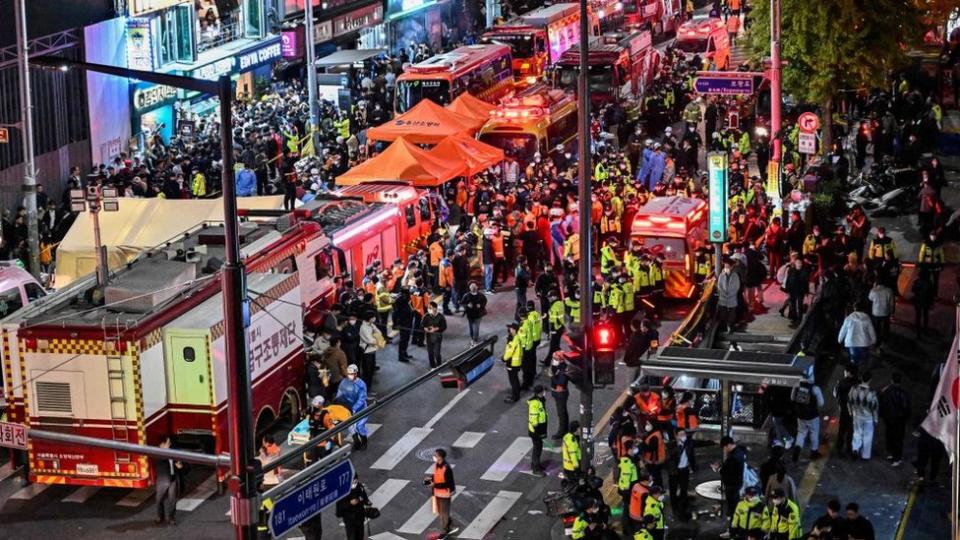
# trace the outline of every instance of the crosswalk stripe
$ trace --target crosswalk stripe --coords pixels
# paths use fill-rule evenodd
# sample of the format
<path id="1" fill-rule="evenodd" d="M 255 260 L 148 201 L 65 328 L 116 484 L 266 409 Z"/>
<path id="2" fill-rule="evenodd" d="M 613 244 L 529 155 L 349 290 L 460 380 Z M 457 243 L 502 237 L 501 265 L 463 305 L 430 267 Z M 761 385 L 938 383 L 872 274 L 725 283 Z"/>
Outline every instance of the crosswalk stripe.
<path id="1" fill-rule="evenodd" d="M 378 430 L 382 427 L 382 424 L 372 423 L 368 423 L 366 427 L 367 427 L 368 433 L 368 437 L 371 436 Z"/>
<path id="2" fill-rule="evenodd" d="M 407 433 L 393 444 L 375 463 L 370 466 L 371 469 L 387 470 L 391 470 L 401 461 L 405 458 L 407 454 L 422 442 L 433 430 L 429 428 L 415 427 L 410 429 Z"/>
<path id="3" fill-rule="evenodd" d="M 131 491 L 128 495 L 123 498 L 116 503 L 117 506 L 130 507 L 138 507 L 154 495 L 154 491 L 149 489 L 136 489 Z"/>
<path id="4" fill-rule="evenodd" d="M 452 446 L 460 448 L 474 448 L 483 437 L 486 434 L 482 432 L 476 432 L 466 431 L 459 436 Z"/>
<path id="5" fill-rule="evenodd" d="M 497 459 L 480 478 L 482 480 L 502 482 L 532 448 L 532 440 L 528 437 L 518 437 L 511 444 Z"/>
<path id="6" fill-rule="evenodd" d="M 369 496 L 371 504 L 378 509 L 382 509 L 411 481 L 398 479 L 388 479 Z"/>
<path id="7" fill-rule="evenodd" d="M 443 416 L 453 408 L 459 400 L 463 399 L 470 390 L 471 389 L 466 389 L 459 392 L 438 411 L 423 427 L 428 429 L 432 428 L 435 424 L 441 420 Z"/>
<path id="8" fill-rule="evenodd" d="M 382 532 L 369 537 L 369 540 L 407 540 L 402 537 L 397 535 L 390 532 Z"/>
<path id="9" fill-rule="evenodd" d="M 178 500 L 176 506 L 177 510 L 189 512 L 194 510 L 216 492 L 217 486 L 217 478 L 216 474 L 212 474 L 196 487 L 186 496 Z"/>
<path id="10" fill-rule="evenodd" d="M 423 533 L 437 518 L 432 509 L 432 498 L 428 498 L 424 504 L 399 528 L 395 531 L 398 533 L 418 535 Z M 458 485 L 456 490 L 453 495 L 454 500 L 462 493 L 465 487 Z"/>
<path id="11" fill-rule="evenodd" d="M 489 533 L 522 495 L 522 493 L 513 491 L 499 491 L 492 501 L 487 504 L 484 508 L 477 516 L 457 537 L 468 540 L 479 540 L 485 538 Z"/>
<path id="12" fill-rule="evenodd" d="M 50 484 L 33 483 L 19 490 L 9 498 L 13 500 L 28 500 L 38 495 L 50 487 Z"/>
<path id="13" fill-rule="evenodd" d="M 99 487 L 91 486 L 82 486 L 61 501 L 65 503 L 84 503 L 97 493 L 100 489 Z"/>

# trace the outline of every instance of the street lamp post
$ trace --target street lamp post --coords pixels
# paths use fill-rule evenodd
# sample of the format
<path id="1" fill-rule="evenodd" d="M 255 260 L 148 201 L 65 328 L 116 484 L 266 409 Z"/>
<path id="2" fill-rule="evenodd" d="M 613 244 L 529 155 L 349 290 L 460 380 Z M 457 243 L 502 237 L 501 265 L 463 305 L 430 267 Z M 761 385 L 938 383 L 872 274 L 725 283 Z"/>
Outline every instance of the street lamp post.
<path id="1" fill-rule="evenodd" d="M 232 102 L 233 95 L 231 81 L 227 75 L 213 81 L 70 60 L 56 57 L 38 57 L 30 61 L 41 68 L 63 70 L 75 68 L 215 95 L 220 98 L 220 139 L 222 158 L 222 180 L 225 242 L 225 260 L 221 272 L 221 286 L 223 298 L 225 354 L 228 363 L 227 374 L 229 444 L 231 460 L 228 484 L 232 492 L 231 505 L 231 518 L 237 540 L 255 540 L 258 509 L 252 503 L 257 500 L 257 471 L 251 401 L 250 374 L 247 358 L 244 312 L 243 308 L 246 297 L 246 287 L 240 253 L 235 181 L 233 175 Z"/>
<path id="2" fill-rule="evenodd" d="M 40 276 L 38 214 L 36 200 L 36 172 L 34 158 L 34 148 L 32 106 L 30 88 L 30 77 L 28 65 L 28 40 L 25 5 L 25 0 L 15 0 L 17 49 L 18 53 L 19 88 L 21 111 L 21 134 L 23 150 L 24 178 L 22 188 L 27 216 L 28 269 L 36 277 Z"/>
<path id="3" fill-rule="evenodd" d="M 782 76 L 781 53 L 781 34 L 780 30 L 781 22 L 781 0 L 771 0 L 771 47 L 771 118 L 770 135 L 772 139 L 772 160 L 778 164 L 782 161 L 782 138 L 781 134 L 782 114 Z"/>
<path id="4" fill-rule="evenodd" d="M 580 26 L 578 90 L 579 109 L 578 140 L 579 147 L 578 176 L 580 263 L 579 271 L 580 309 L 582 332 L 582 363 L 583 367 L 580 412 L 582 460 L 580 469 L 585 472 L 592 462 L 593 454 L 593 357 L 590 347 L 590 340 L 592 324 L 592 296 L 591 292 L 592 262 L 591 187 L 590 100 L 588 78 L 588 61 L 590 30 L 588 5 L 587 0 L 580 0 Z"/>
<path id="5" fill-rule="evenodd" d="M 308 95 L 310 124 L 309 133 L 311 143 L 315 154 L 319 154 L 317 143 L 317 131 L 319 111 L 317 96 L 317 82 L 316 78 L 314 21 L 313 10 L 313 0 L 307 0 L 304 4 L 304 34 L 306 43 L 305 52 L 306 76 Z"/>

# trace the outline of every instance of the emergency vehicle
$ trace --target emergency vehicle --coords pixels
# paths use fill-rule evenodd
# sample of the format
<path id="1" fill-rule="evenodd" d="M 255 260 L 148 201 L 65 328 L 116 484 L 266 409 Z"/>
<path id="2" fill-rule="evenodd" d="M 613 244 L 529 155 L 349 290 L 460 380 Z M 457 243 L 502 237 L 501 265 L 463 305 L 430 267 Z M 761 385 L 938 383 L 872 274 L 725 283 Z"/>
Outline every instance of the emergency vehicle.
<path id="1" fill-rule="evenodd" d="M 98 290 L 93 275 L 76 281 L 64 289 L 27 306 L 0 323 L 4 381 L 10 420 L 30 427 L 125 442 L 156 445 L 168 433 L 178 443 L 217 453 L 227 451 L 226 376 L 219 270 L 224 253 L 222 224 L 207 223 L 143 254 L 113 275 L 105 288 Z M 247 334 L 255 427 L 259 435 L 281 417 L 297 421 L 304 403 L 303 319 L 313 306 L 331 303 L 335 294 L 334 276 L 348 274 L 359 280 L 373 255 L 389 264 L 391 257 L 407 258 L 401 251 L 401 207 L 392 203 L 366 203 L 358 198 L 325 196 L 273 221 L 240 223 L 241 249 L 248 289 Z M 154 476 L 146 456 L 37 440 L 29 443 L 30 480 L 40 483 L 142 488 L 151 485 Z"/>
<path id="2" fill-rule="evenodd" d="M 429 99 L 440 105 L 447 105 L 462 93 L 467 92 L 476 97 L 492 103 L 513 92 L 514 86 L 511 51 L 509 46 L 500 44 L 462 46 L 451 51 L 434 56 L 422 62 L 408 66 L 396 80 L 395 113 L 404 113 L 424 99 Z"/>
<path id="3" fill-rule="evenodd" d="M 578 3 L 560 3 L 536 9 L 520 16 L 504 24 L 495 26 L 482 35 L 480 41 L 489 44 L 504 44 L 510 46 L 512 53 L 512 69 L 518 85 L 526 86 L 534 84 L 543 78 L 547 67 L 554 64 L 562 54 L 580 40 L 580 12 Z M 599 25 L 595 17 L 591 16 L 591 26 L 594 36 L 599 30 Z"/>
<path id="4" fill-rule="evenodd" d="M 664 256 L 665 293 L 668 298 L 690 298 L 695 290 L 694 269 L 696 250 L 707 243 L 707 205 L 704 200 L 677 196 L 653 198 L 638 210 L 631 225 L 630 237 L 633 245 L 640 245 Z"/>
<path id="5" fill-rule="evenodd" d="M 661 36 L 666 34 L 675 33 L 682 22 L 684 12 L 681 0 L 624 0 L 624 19 L 628 28 L 643 28 L 650 29 L 655 36 Z"/>
<path id="6" fill-rule="evenodd" d="M 624 3 L 620 0 L 590 0 L 588 6 L 596 15 L 599 20 L 600 30 L 603 32 L 614 31 L 622 27 L 624 22 Z"/>
<path id="7" fill-rule="evenodd" d="M 689 59 L 696 55 L 705 61 L 704 69 L 708 69 L 710 63 L 718 70 L 729 69 L 730 65 L 731 46 L 725 24 L 721 18 L 707 17 L 709 18 L 695 18 L 682 24 L 678 30 L 674 46 Z"/>
<path id="8" fill-rule="evenodd" d="M 613 101 L 620 101 L 641 95 L 651 86 L 659 70 L 661 58 L 659 52 L 652 46 L 652 36 L 649 29 L 628 34 L 616 33 L 605 34 L 591 41 L 588 53 L 589 75 L 588 82 L 591 94 L 591 103 L 597 108 Z M 554 81 L 555 85 L 576 92 L 577 80 L 579 70 L 580 50 L 579 45 L 574 45 L 559 60 Z"/>
<path id="9" fill-rule="evenodd" d="M 383 234 L 386 244 L 390 244 L 395 234 L 398 238 L 395 245 L 401 247 L 400 252 L 404 260 L 419 249 L 426 245 L 426 241 L 432 230 L 433 213 L 433 204 L 427 191 L 418 189 L 406 182 L 381 181 L 379 182 L 369 182 L 341 188 L 337 191 L 340 196 L 358 198 L 369 204 L 395 205 L 400 217 L 397 221 L 396 231 L 391 230 L 392 220 L 386 219 L 387 231 Z M 392 257 L 382 258 L 384 264 L 388 264 L 397 258 L 396 250 L 384 244 L 380 250 L 385 253 L 390 251 L 394 253 Z M 342 234 L 334 241 L 338 247 L 346 245 Z M 364 266 L 359 267 L 360 271 L 370 263 L 365 261 L 373 254 L 368 252 L 364 258 Z"/>
<path id="10" fill-rule="evenodd" d="M 478 137 L 483 142 L 502 149 L 508 157 L 524 164 L 531 162 L 537 152 L 544 156 L 549 153 L 558 151 L 557 146 L 566 147 L 577 136 L 577 106 L 574 94 L 560 89 L 552 89 L 543 85 L 538 85 L 504 102 L 491 113 L 491 118 L 481 129 Z"/>

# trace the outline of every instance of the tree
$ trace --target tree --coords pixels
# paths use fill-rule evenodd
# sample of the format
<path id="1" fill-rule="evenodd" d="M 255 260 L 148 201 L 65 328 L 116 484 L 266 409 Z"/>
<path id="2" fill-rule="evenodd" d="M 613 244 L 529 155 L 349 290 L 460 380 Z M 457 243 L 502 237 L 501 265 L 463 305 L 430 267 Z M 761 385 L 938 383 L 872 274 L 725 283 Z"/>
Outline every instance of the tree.
<path id="1" fill-rule="evenodd" d="M 922 32 L 922 18 L 926 14 L 918 7 L 918 0 L 781 0 L 781 56 L 787 64 L 783 69 L 783 90 L 804 102 L 821 105 L 823 115 L 823 149 L 832 147 L 832 123 L 833 99 L 841 90 L 882 87 L 891 70 L 900 64 L 906 51 L 905 44 L 917 44 Z M 770 5 L 769 1 L 757 5 L 751 12 L 752 23 L 747 46 L 754 60 L 770 56 Z"/>

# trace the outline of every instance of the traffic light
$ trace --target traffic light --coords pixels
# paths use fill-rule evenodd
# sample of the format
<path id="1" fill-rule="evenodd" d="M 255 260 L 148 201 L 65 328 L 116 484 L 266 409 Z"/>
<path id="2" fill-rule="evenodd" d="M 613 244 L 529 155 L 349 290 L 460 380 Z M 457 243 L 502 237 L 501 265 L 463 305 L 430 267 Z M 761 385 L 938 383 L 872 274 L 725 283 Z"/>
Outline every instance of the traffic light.
<path id="1" fill-rule="evenodd" d="M 608 323 L 600 323 L 594 327 L 593 336 L 592 350 L 594 358 L 594 385 L 599 386 L 613 385 L 615 381 L 615 352 L 617 340 L 617 333 L 613 326 Z"/>

